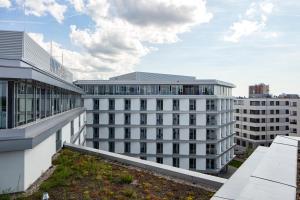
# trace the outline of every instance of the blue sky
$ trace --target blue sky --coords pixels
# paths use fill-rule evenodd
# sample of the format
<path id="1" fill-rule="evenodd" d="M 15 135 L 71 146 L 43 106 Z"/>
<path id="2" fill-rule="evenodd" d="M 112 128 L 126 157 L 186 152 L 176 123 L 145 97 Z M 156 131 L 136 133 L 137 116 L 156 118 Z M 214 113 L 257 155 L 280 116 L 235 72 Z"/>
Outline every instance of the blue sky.
<path id="1" fill-rule="evenodd" d="M 141 0 L 109 0 L 70 0 L 66 1 L 54 0 L 27 0 L 23 1 L 0 0 L 0 29 L 11 30 L 24 30 L 30 33 L 33 38 L 47 50 L 50 50 L 50 43 L 52 39 L 53 54 L 57 56 L 58 61 L 63 51 L 65 63 L 74 73 L 76 78 L 88 79 L 101 78 L 106 78 L 110 76 L 133 71 L 141 71 L 190 75 L 205 79 L 218 79 L 234 83 L 237 87 L 234 91 L 235 95 L 247 96 L 247 86 L 251 84 L 263 82 L 270 85 L 272 94 L 289 93 L 300 93 L 300 39 L 299 35 L 300 23 L 300 1 L 290 0 L 281 1 L 277 0 L 264 0 L 254 1 L 238 0 L 210 1 L 198 0 L 185 1 L 173 0 L 155 0 L 151 1 Z"/>

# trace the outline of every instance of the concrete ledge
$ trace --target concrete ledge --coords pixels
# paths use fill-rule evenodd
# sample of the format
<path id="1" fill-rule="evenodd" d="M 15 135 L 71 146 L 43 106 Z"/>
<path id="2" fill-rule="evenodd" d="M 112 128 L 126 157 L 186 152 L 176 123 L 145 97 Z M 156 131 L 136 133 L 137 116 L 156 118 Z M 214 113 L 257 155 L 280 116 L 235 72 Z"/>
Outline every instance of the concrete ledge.
<path id="1" fill-rule="evenodd" d="M 196 172 L 178 168 L 166 165 L 140 159 L 127 156 L 115 153 L 99 150 L 92 148 L 75 145 L 66 143 L 63 147 L 84 153 L 92 155 L 99 156 L 112 161 L 116 161 L 125 164 L 137 167 L 158 173 L 164 175 L 176 178 L 206 187 L 217 190 L 228 180 L 221 178 Z"/>
<path id="2" fill-rule="evenodd" d="M 81 107 L 79 108 L 75 108 L 71 110 L 55 115 L 43 119 L 39 121 L 34 122 L 12 129 L 6 129 L 0 130 L 0 152 L 16 151 L 20 150 L 31 149 L 46 139 L 64 126 L 80 114 L 86 111 Z"/>

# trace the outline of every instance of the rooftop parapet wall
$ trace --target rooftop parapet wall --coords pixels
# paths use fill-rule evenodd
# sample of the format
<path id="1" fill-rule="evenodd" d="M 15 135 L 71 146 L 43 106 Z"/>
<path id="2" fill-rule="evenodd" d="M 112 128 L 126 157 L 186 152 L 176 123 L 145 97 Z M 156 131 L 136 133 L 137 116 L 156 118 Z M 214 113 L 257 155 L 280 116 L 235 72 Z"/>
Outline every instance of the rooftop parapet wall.
<path id="1" fill-rule="evenodd" d="M 73 82 L 73 76 L 71 72 L 65 67 L 55 59 L 46 51 L 33 40 L 30 37 L 30 36 L 23 32 L 13 31 L 0 31 L 0 59 L 17 60 L 21 60 L 37 68 L 55 75 L 64 80 L 69 82 Z"/>
<path id="2" fill-rule="evenodd" d="M 98 156 L 112 161 L 116 161 L 123 164 L 132 166 L 136 167 L 167 176 L 189 182 L 193 184 L 199 184 L 199 185 L 212 190 L 217 190 L 228 180 L 214 176 L 204 174 L 174 167 L 153 162 L 118 154 L 87 147 L 80 146 L 71 144 L 64 144 L 64 147 L 67 148 L 84 153 Z"/>

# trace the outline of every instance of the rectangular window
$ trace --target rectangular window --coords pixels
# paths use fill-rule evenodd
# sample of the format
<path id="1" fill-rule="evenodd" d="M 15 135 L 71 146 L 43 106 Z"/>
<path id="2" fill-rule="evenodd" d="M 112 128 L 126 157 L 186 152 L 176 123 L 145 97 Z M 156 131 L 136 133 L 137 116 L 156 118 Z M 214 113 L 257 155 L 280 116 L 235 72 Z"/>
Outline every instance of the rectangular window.
<path id="1" fill-rule="evenodd" d="M 111 125 L 115 124 L 115 114 L 113 113 L 109 113 L 109 124 Z"/>
<path id="2" fill-rule="evenodd" d="M 145 142 L 141 142 L 140 145 L 140 153 L 146 153 L 147 151 L 147 143 Z"/>
<path id="3" fill-rule="evenodd" d="M 158 113 L 157 115 L 156 113 L 157 125 L 163 125 L 163 114 L 162 113 Z"/>
<path id="4" fill-rule="evenodd" d="M 131 129 L 129 128 L 124 128 L 124 139 L 130 139 L 131 137 Z"/>
<path id="5" fill-rule="evenodd" d="M 194 158 L 190 158 L 189 161 L 189 169 L 192 170 L 196 170 L 196 159 Z"/>
<path id="6" fill-rule="evenodd" d="M 58 151 L 62 146 L 62 139 L 61 130 L 58 130 L 56 133 L 56 151 Z"/>
<path id="7" fill-rule="evenodd" d="M 162 154 L 163 152 L 163 143 L 156 143 L 156 153 L 158 154 Z"/>
<path id="8" fill-rule="evenodd" d="M 215 169 L 215 160 L 213 159 L 206 159 L 206 169 L 209 169 L 207 170 L 211 169 Z"/>
<path id="9" fill-rule="evenodd" d="M 161 157 L 157 157 L 156 160 L 157 163 L 163 164 L 163 158 Z"/>
<path id="10" fill-rule="evenodd" d="M 174 113 L 173 116 L 173 125 L 179 125 L 180 121 L 180 114 Z"/>
<path id="11" fill-rule="evenodd" d="M 196 144 L 194 143 L 190 143 L 189 146 L 189 154 L 191 155 L 195 155 L 196 153 Z"/>
<path id="12" fill-rule="evenodd" d="M 210 99 L 208 100 L 206 100 L 206 110 L 209 111 L 216 111 L 217 107 L 216 104 L 217 104 L 216 100 Z M 236 112 L 239 113 L 239 109 L 236 109 Z"/>
<path id="13" fill-rule="evenodd" d="M 109 152 L 115 152 L 115 143 L 113 142 L 109 142 Z"/>
<path id="14" fill-rule="evenodd" d="M 93 115 L 93 124 L 99 124 L 99 114 L 95 113 Z"/>
<path id="15" fill-rule="evenodd" d="M 190 128 L 189 131 L 189 139 L 192 140 L 196 140 L 196 129 Z"/>
<path id="16" fill-rule="evenodd" d="M 179 103 L 179 99 L 173 99 L 173 109 L 174 111 L 178 111 L 180 107 L 178 106 L 180 106 Z"/>
<path id="17" fill-rule="evenodd" d="M 115 100 L 113 99 L 109 99 L 109 110 L 115 110 Z"/>
<path id="18" fill-rule="evenodd" d="M 173 158 L 173 167 L 178 167 L 179 169 L 179 158 Z"/>
<path id="19" fill-rule="evenodd" d="M 156 139 L 158 140 L 162 140 L 163 138 L 163 128 L 157 128 L 156 131 Z"/>
<path id="20" fill-rule="evenodd" d="M 195 111 L 196 109 L 196 100 L 194 99 L 190 99 L 189 102 L 189 110 L 191 111 Z"/>
<path id="21" fill-rule="evenodd" d="M 130 110 L 131 108 L 131 101 L 132 100 L 128 99 L 123 100 L 125 101 L 124 109 L 126 110 Z"/>
<path id="22" fill-rule="evenodd" d="M 115 129 L 112 127 L 110 127 L 109 130 L 109 139 L 114 139 L 115 137 Z"/>
<path id="23" fill-rule="evenodd" d="M 145 128 L 140 128 L 140 139 L 147 139 L 147 129 Z"/>
<path id="24" fill-rule="evenodd" d="M 99 149 L 99 142 L 95 141 L 93 143 L 93 148 L 98 149 Z"/>
<path id="25" fill-rule="evenodd" d="M 196 114 L 189 114 L 189 124 L 192 125 L 196 125 Z"/>
<path id="26" fill-rule="evenodd" d="M 93 99 L 93 109 L 95 110 L 99 110 L 99 99 Z"/>
<path id="27" fill-rule="evenodd" d="M 130 153 L 131 151 L 131 143 L 129 142 L 125 142 L 124 145 L 124 153 Z"/>
<path id="28" fill-rule="evenodd" d="M 173 143 L 173 154 L 179 154 L 179 143 Z"/>
<path id="29" fill-rule="evenodd" d="M 156 103 L 157 101 L 157 107 L 156 105 L 157 111 L 162 111 L 163 109 L 163 100 L 161 99 L 157 99 Z"/>
<path id="30" fill-rule="evenodd" d="M 179 129 L 178 128 L 174 128 L 173 131 L 173 140 L 179 140 Z"/>
<path id="31" fill-rule="evenodd" d="M 93 129 L 93 138 L 99 138 L 99 128 L 95 127 Z"/>
<path id="32" fill-rule="evenodd" d="M 140 116 L 140 124 L 142 125 L 146 125 L 147 123 L 147 114 L 145 113 L 141 113 Z"/>
<path id="33" fill-rule="evenodd" d="M 130 125 L 131 123 L 131 114 L 129 113 L 125 113 L 124 116 L 124 124 L 126 125 Z"/>
<path id="34" fill-rule="evenodd" d="M 143 111 L 147 110 L 147 100 L 145 99 L 141 99 L 140 102 L 140 110 Z"/>
<path id="35" fill-rule="evenodd" d="M 206 139 L 209 140 L 213 140 L 217 139 L 217 137 L 216 130 L 214 129 L 207 129 L 206 132 Z"/>

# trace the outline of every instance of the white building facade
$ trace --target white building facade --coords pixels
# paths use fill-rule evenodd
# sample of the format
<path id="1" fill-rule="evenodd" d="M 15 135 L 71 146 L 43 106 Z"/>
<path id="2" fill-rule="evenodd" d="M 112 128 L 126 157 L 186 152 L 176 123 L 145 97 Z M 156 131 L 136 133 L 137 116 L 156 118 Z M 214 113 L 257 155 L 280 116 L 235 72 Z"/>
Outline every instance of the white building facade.
<path id="1" fill-rule="evenodd" d="M 235 138 L 236 148 L 237 152 L 243 153 L 247 148 L 255 148 L 258 146 L 270 146 L 273 140 L 277 136 L 289 136 L 287 135 L 296 136 L 300 136 L 299 121 L 299 99 L 281 98 L 246 98 L 242 99 L 236 99 L 234 105 L 235 112 L 234 115 L 236 122 L 234 129 L 235 133 L 236 133 Z"/>
<path id="2" fill-rule="evenodd" d="M 87 110 L 87 130 L 86 146 L 132 156 L 181 168 L 210 173 L 219 173 L 234 156 L 233 149 L 234 145 L 233 132 L 234 121 L 233 116 L 233 98 L 231 94 L 232 84 L 214 80 L 198 80 L 192 77 L 135 72 L 106 80 L 84 81 L 76 81 L 75 84 L 82 88 L 85 92 L 83 96 L 84 105 Z"/>
<path id="3" fill-rule="evenodd" d="M 85 127 L 86 115 L 81 96 L 84 91 L 72 84 L 72 74 L 63 66 L 54 59 L 24 32 L 8 31 L 0 31 L 0 143 L 0 194 L 4 193 L 21 192 L 26 190 L 45 172 L 51 167 L 53 155 L 60 150 L 65 142 L 80 145 L 85 145 L 85 140 L 86 134 Z"/>

